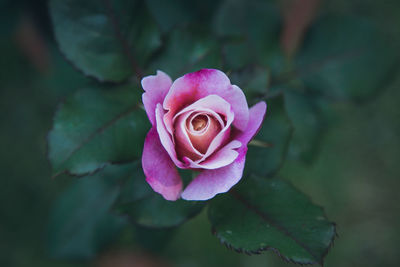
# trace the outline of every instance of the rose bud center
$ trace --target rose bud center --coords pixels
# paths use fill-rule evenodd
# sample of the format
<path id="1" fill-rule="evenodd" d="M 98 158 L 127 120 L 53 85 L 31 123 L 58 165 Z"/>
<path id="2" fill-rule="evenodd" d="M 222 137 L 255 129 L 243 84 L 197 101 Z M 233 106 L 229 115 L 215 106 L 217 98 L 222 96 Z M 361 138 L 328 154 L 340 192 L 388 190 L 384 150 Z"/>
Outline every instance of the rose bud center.
<path id="1" fill-rule="evenodd" d="M 199 160 L 206 152 L 213 140 L 223 127 L 223 119 L 213 117 L 218 114 L 211 114 L 207 112 L 197 111 L 199 112 L 193 112 L 189 115 L 181 114 L 175 122 L 175 141 L 179 157 L 187 157 L 193 160 Z"/>
<path id="2" fill-rule="evenodd" d="M 199 116 L 194 117 L 191 122 L 192 126 L 192 128 L 196 131 L 200 131 L 204 129 L 207 125 L 209 121 L 209 118 L 207 116 L 203 115 L 199 115 Z"/>
<path id="3" fill-rule="evenodd" d="M 212 115 L 204 114 L 196 114 L 189 117 L 186 122 L 186 129 L 191 142 L 194 148 L 198 150 L 199 152 L 205 154 L 211 142 L 221 129 L 221 125 Z"/>

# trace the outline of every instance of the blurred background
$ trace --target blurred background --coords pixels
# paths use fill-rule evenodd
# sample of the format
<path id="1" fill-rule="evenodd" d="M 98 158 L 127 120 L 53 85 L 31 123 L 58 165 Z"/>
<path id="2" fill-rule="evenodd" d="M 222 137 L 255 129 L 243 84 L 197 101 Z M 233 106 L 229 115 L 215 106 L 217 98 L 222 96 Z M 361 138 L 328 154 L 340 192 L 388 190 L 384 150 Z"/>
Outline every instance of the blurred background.
<path id="1" fill-rule="evenodd" d="M 52 117 L 60 100 L 92 81 L 73 68 L 59 52 L 54 38 L 46 1 L 42 0 L 0 0 L 0 161 L 0 266 L 38 266 L 42 267 L 75 266 L 233 266 L 288 266 L 293 264 L 283 262 L 280 258 L 271 252 L 250 256 L 239 254 L 226 248 L 211 234 L 205 211 L 197 217 L 175 230 L 128 229 L 123 231 L 115 242 L 102 248 L 100 252 L 84 260 L 67 261 L 53 258 L 49 252 L 47 224 L 50 210 L 55 199 L 74 178 L 63 176 L 51 180 L 51 169 L 46 159 L 46 135 L 52 124 Z M 400 190 L 400 111 L 400 71 L 396 71 L 380 89 L 379 93 L 369 100 L 362 103 L 338 102 L 331 106 L 315 160 L 310 165 L 288 157 L 279 175 L 291 181 L 318 204 L 324 207 L 329 218 L 337 223 L 339 236 L 326 259 L 326 266 L 400 266 L 400 256 L 397 245 L 400 241 Z M 397 43 L 400 39 L 400 2 L 396 0 L 375 1 L 371 0 L 325 0 L 320 3 L 318 12 L 333 11 L 340 13 L 362 15 L 375 23 L 390 35 L 390 42 Z M 153 240 L 147 238 L 146 231 L 152 232 Z M 371 65 L 371 73 L 375 71 Z"/>

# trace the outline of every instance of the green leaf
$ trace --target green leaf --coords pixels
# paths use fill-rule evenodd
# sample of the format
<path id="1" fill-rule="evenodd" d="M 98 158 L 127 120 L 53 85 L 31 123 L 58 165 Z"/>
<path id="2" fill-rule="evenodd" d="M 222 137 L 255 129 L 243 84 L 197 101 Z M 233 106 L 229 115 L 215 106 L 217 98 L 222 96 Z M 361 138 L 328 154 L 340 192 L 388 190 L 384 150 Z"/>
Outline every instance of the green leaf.
<path id="1" fill-rule="evenodd" d="M 323 124 L 322 118 L 320 118 L 320 112 L 316 103 L 316 97 L 310 94 L 306 94 L 295 89 L 288 87 L 284 90 L 284 95 L 285 109 L 294 127 L 294 131 L 293 138 L 290 145 L 289 152 L 290 155 L 296 158 L 301 158 L 307 162 L 309 162 L 314 158 L 317 153 L 319 142 L 322 134 Z"/>
<path id="2" fill-rule="evenodd" d="M 325 16 L 315 23 L 306 36 L 304 44 L 298 55 L 296 62 L 296 67 L 298 75 L 304 82 L 306 88 L 335 99 L 347 99 L 361 100 L 370 97 L 387 85 L 393 75 L 393 71 L 398 57 L 390 42 L 370 21 L 358 17 L 346 16 Z"/>
<path id="3" fill-rule="evenodd" d="M 224 59 L 229 68 L 237 69 L 251 63 L 263 63 L 268 65 L 272 55 L 275 53 L 275 47 L 277 47 L 280 28 L 281 28 L 281 18 L 279 10 L 276 4 L 271 1 L 265 1 L 259 0 L 255 1 L 237 0 L 227 0 L 222 3 L 216 15 L 214 23 L 215 33 L 219 36 L 225 38 L 232 39 L 224 45 Z"/>
<path id="4" fill-rule="evenodd" d="M 113 81 L 118 82 L 126 79 L 134 74 L 140 76 L 140 66 L 144 65 L 152 54 L 161 44 L 159 33 L 155 24 L 151 21 L 144 6 L 138 1 L 125 0 L 121 1 L 103 0 L 89 0 L 85 1 L 73 0 L 50 0 L 50 12 L 54 26 L 55 36 L 59 44 L 61 51 L 65 54 L 66 58 L 87 75 L 94 77 L 101 81 Z"/>
<path id="5" fill-rule="evenodd" d="M 195 216 L 201 211 L 205 204 L 205 202 L 199 201 L 183 201 L 185 200 L 169 201 L 165 200 L 162 196 L 152 190 L 145 180 L 145 177 L 140 166 L 131 171 L 132 174 L 127 181 L 115 208 L 119 212 L 126 215 L 135 223 L 141 226 L 156 228 L 163 228 L 176 226 Z"/>
<path id="6" fill-rule="evenodd" d="M 203 68 L 215 68 L 219 69 L 221 66 L 221 58 L 218 43 L 210 38 L 201 34 L 197 34 L 190 31 L 175 30 L 175 31 L 171 33 L 165 49 L 162 54 L 153 61 L 149 69 L 153 72 L 157 69 L 165 70 L 170 76 L 175 78 L 192 71 L 196 71 Z"/>
<path id="7" fill-rule="evenodd" d="M 122 218 L 108 212 L 119 195 L 119 186 L 116 182 L 115 174 L 119 167 L 110 166 L 95 175 L 74 181 L 60 197 L 55 202 L 50 215 L 48 227 L 48 250 L 53 257 L 67 259 L 89 259 L 94 257 L 99 250 L 116 238 L 126 221 Z"/>
<path id="8" fill-rule="evenodd" d="M 323 259 L 331 246 L 336 233 L 335 224 L 327 220 L 321 207 L 314 205 L 307 196 L 298 191 L 291 184 L 279 179 L 268 179 L 246 178 L 234 191 L 229 194 L 220 195 L 211 201 L 208 212 L 209 219 L 213 227 L 213 231 L 220 241 L 235 250 L 253 254 L 257 254 L 264 250 L 272 250 L 287 261 L 303 264 L 323 263 Z"/>
<path id="9" fill-rule="evenodd" d="M 264 121 L 259 132 L 251 143 L 250 143 L 246 158 L 245 173 L 255 174 L 261 176 L 270 176 L 276 173 L 282 165 L 287 154 L 290 140 L 292 136 L 293 129 L 282 106 L 282 102 L 281 97 L 273 100 L 268 101 L 268 105 Z"/>
<path id="10" fill-rule="evenodd" d="M 54 118 L 54 125 L 48 136 L 48 157 L 52 165 L 54 176 L 66 172 L 76 175 L 84 175 L 95 171 L 111 163 L 133 161 L 141 156 L 145 136 L 149 128 L 149 123 L 144 111 L 140 107 L 140 93 L 138 88 L 128 86 L 109 89 L 103 89 L 97 88 L 81 90 L 70 97 L 61 105 Z"/>

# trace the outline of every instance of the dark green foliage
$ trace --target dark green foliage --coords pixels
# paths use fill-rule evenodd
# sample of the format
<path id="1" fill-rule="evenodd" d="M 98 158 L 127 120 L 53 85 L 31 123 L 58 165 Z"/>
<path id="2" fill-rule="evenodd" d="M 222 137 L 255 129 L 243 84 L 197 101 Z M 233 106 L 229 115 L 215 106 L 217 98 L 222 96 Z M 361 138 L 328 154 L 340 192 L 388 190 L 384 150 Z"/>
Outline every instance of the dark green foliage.
<path id="1" fill-rule="evenodd" d="M 135 225 L 134 230 L 134 239 L 139 245 L 145 249 L 154 253 L 158 253 L 166 247 L 176 233 L 177 228 L 152 228 Z"/>
<path id="2" fill-rule="evenodd" d="M 120 188 L 115 179 L 120 178 L 116 172 L 121 167 L 116 167 L 110 166 L 94 176 L 87 177 L 74 181 L 71 185 L 59 198 L 54 204 L 49 221 L 48 232 L 48 249 L 51 255 L 56 258 L 79 259 L 88 259 L 96 256 L 97 252 L 115 238 L 127 221 L 122 218 L 108 212 L 119 195 Z"/>
<path id="3" fill-rule="evenodd" d="M 273 177 L 278 175 L 290 180 L 326 207 L 331 217 L 338 221 L 341 237 L 323 266 L 398 266 L 399 221 L 397 217 L 399 140 L 399 79 L 391 86 L 392 79 L 398 76 L 400 29 L 400 1 L 348 0 L 325 0 L 299 42 L 297 53 L 286 58 L 281 49 L 282 32 L 286 29 L 281 3 L 293 1 L 259 0 L 36 0 L 0 0 L 0 46 L 2 53 L 0 68 L 1 165 L 0 222 L 0 266 L 102 266 L 104 256 L 118 257 L 120 250 L 143 253 L 150 259 L 162 257 L 166 265 L 229 266 L 287 266 L 271 253 L 253 258 L 226 249 L 210 234 L 204 207 L 210 204 L 209 214 L 216 236 L 228 246 L 242 252 L 257 253 L 267 249 L 277 252 L 286 260 L 301 263 L 321 263 L 335 234 L 334 225 L 328 221 L 322 211 L 285 181 Z M 140 78 L 160 69 L 174 78 L 201 68 L 219 68 L 245 92 L 249 105 L 265 100 L 268 104 L 266 119 L 261 130 L 249 148 L 244 179 L 229 192 L 207 202 L 166 201 L 149 187 L 143 175 L 140 162 L 144 137 L 150 126 L 141 104 Z M 50 128 L 47 153 L 53 170 L 51 174 L 46 157 L 45 135 Z M 186 186 L 193 178 L 191 171 L 181 171 Z M 299 9 L 288 19 L 297 21 L 304 10 Z M 63 173 L 78 176 L 68 179 Z M 58 109 L 55 104 L 64 98 Z M 54 121 L 50 116 L 57 109 Z M 199 214 L 196 220 L 186 222 Z"/>
<path id="4" fill-rule="evenodd" d="M 143 147 L 144 138 L 150 126 L 141 105 L 139 77 L 162 70 L 175 79 L 186 73 L 203 68 L 217 68 L 227 73 L 232 82 L 243 89 L 250 105 L 267 99 L 267 113 L 261 129 L 249 147 L 246 159 L 245 175 L 241 183 L 228 193 L 211 200 L 209 219 L 218 238 L 229 247 L 249 253 L 258 253 L 263 250 L 273 250 L 286 260 L 302 264 L 322 263 L 335 235 L 335 225 L 327 220 L 322 210 L 287 182 L 274 178 L 289 153 L 292 159 L 310 162 L 314 159 L 327 120 L 320 111 L 329 109 L 325 101 L 360 101 L 373 97 L 389 79 L 396 61 L 392 48 L 378 28 L 369 21 L 358 17 L 322 14 L 306 33 L 297 55 L 286 58 L 281 49 L 280 38 L 284 25 L 278 1 L 244 0 L 207 1 L 160 0 L 124 1 L 102 0 L 98 1 L 50 0 L 50 10 L 56 39 L 64 56 L 82 72 L 100 81 L 125 82 L 121 87 L 109 84 L 88 86 L 90 89 L 80 89 L 62 104 L 56 114 L 53 127 L 49 135 L 49 157 L 55 175 L 65 172 L 82 176 L 104 169 L 72 186 L 59 201 L 59 210 L 66 210 L 72 219 L 58 224 L 62 215 L 56 208 L 51 220 L 56 222 L 51 230 L 58 232 L 53 238 L 54 249 L 52 254 L 59 257 L 90 258 L 116 234 L 126 218 L 134 224 L 139 242 L 152 250 L 159 249 L 151 241 L 160 239 L 164 245 L 174 232 L 167 229 L 152 232 L 154 228 L 173 228 L 198 214 L 207 203 L 179 200 L 175 202 L 166 201 L 147 184 L 139 161 Z M 91 197 L 95 194 L 104 195 L 102 209 L 97 208 L 85 227 L 73 235 L 66 234 L 83 220 L 85 205 L 74 208 L 78 201 L 95 205 Z M 188 171 L 185 181 L 190 182 L 192 174 Z M 110 234 L 98 236 L 100 229 Z M 93 192 L 87 193 L 87 187 L 94 187 Z M 122 218 L 116 221 L 116 213 Z M 132 75 L 139 79 L 129 79 Z"/>
<path id="5" fill-rule="evenodd" d="M 191 20 L 190 11 L 185 3 L 190 3 L 187 1 L 183 0 L 174 0 L 170 1 L 158 0 L 146 0 L 146 3 L 149 8 L 150 13 L 151 13 L 162 31 L 167 32 L 177 25 L 181 25 L 185 24 Z"/>
<path id="6" fill-rule="evenodd" d="M 399 58 L 396 53 L 392 42 L 383 34 L 379 30 L 372 22 L 360 17 L 344 16 L 336 16 L 332 15 L 323 17 L 314 24 L 307 35 L 302 48 L 299 52 L 296 62 L 296 71 L 298 75 L 304 82 L 307 89 L 317 92 L 333 99 L 356 100 L 362 100 L 373 95 L 389 82 L 395 64 Z"/>
<path id="7" fill-rule="evenodd" d="M 278 179 L 262 179 L 245 177 L 240 185 L 229 194 L 221 195 L 212 200 L 209 207 L 208 214 L 215 234 L 221 242 L 238 251 L 249 253 L 258 253 L 264 250 L 272 250 L 286 260 L 297 263 L 304 264 L 322 263 L 323 259 L 331 245 L 336 234 L 334 223 L 328 221 L 321 207 L 315 206 L 307 197 L 285 181 Z"/>
<path id="8" fill-rule="evenodd" d="M 269 69 L 259 66 L 252 66 L 254 67 L 249 67 L 242 70 L 235 71 L 231 73 L 229 77 L 231 80 L 232 84 L 236 84 L 240 86 L 244 92 L 248 100 L 252 100 L 252 102 L 248 104 L 253 104 L 254 99 L 262 97 L 268 89 L 270 80 L 270 73 Z"/>
<path id="9" fill-rule="evenodd" d="M 170 34 L 163 52 L 151 62 L 150 68 L 153 72 L 158 69 L 162 70 L 166 70 L 169 75 L 174 79 L 179 77 L 189 72 L 195 71 L 204 68 L 220 68 L 222 59 L 219 52 L 220 50 L 219 45 L 215 40 L 209 39 L 206 35 L 199 33 L 191 33 L 186 30 L 175 30 Z"/>
<path id="10" fill-rule="evenodd" d="M 314 158 L 318 151 L 316 151 L 322 132 L 323 120 L 317 105 L 317 98 L 310 94 L 305 94 L 297 89 L 287 86 L 284 91 L 285 109 L 291 122 L 294 127 L 294 131 L 293 138 L 290 145 L 290 152 L 291 156 L 302 158 L 309 162 Z"/>
<path id="11" fill-rule="evenodd" d="M 205 204 L 205 202 L 200 202 L 179 200 L 174 202 L 166 200 L 157 193 L 152 190 L 145 180 L 145 177 L 141 168 L 140 164 L 135 164 L 131 169 L 127 180 L 123 186 L 119 200 L 116 205 L 116 210 L 120 213 L 128 216 L 129 219 L 136 224 L 147 227 L 154 228 L 163 228 L 176 226 L 183 223 L 188 219 L 196 215 L 201 211 Z"/>
<path id="12" fill-rule="evenodd" d="M 140 92 L 137 87 L 125 86 L 126 87 L 107 89 L 97 88 L 80 90 L 65 101 L 60 107 L 55 116 L 53 128 L 50 132 L 48 138 L 49 145 L 48 156 L 53 168 L 54 176 L 66 171 L 75 175 L 84 175 L 95 171 L 111 163 L 131 161 L 140 157 L 145 136 L 150 125 L 144 111 L 140 107 Z"/>
<path id="13" fill-rule="evenodd" d="M 178 200 L 173 202 L 165 200 L 162 196 L 152 191 L 143 198 L 128 204 L 123 205 L 118 208 L 120 212 L 127 215 L 131 220 L 139 225 L 155 228 L 161 228 L 177 226 L 196 215 L 201 211 L 205 204 L 204 202 L 197 202 Z"/>
<path id="14" fill-rule="evenodd" d="M 268 106 L 265 119 L 259 132 L 255 138 L 254 145 L 250 144 L 247 154 L 245 171 L 246 173 L 255 174 L 261 176 L 271 176 L 276 173 L 279 168 L 281 167 L 286 156 L 293 129 L 285 113 L 281 103 L 277 101 L 271 101 Z"/>
<path id="15" fill-rule="evenodd" d="M 149 19 L 145 9 L 140 1 L 126 0 L 122 1 L 106 0 L 91 0 L 87 1 L 71 0 L 50 0 L 50 11 L 53 21 L 55 35 L 61 50 L 69 60 L 80 70 L 86 74 L 94 77 L 101 81 L 123 81 L 134 74 L 141 75 L 139 66 L 144 64 L 152 53 L 160 46 L 160 38 L 156 25 Z"/>
<path id="16" fill-rule="evenodd" d="M 170 0 L 166 1 L 162 0 L 145 0 L 150 12 L 159 26 L 162 31 L 167 33 L 172 29 L 176 27 L 180 27 L 193 24 L 198 23 L 205 25 L 209 24 L 213 14 L 216 10 L 215 6 L 219 4 L 220 0 L 206 0 L 198 1 L 176 0 Z"/>
<path id="17" fill-rule="evenodd" d="M 238 0 L 228 0 L 223 2 L 216 14 L 214 21 L 214 30 L 217 36 L 223 38 L 230 39 L 230 42 L 226 42 L 223 48 L 224 59 L 228 69 L 235 69 L 240 68 L 250 63 L 257 63 L 268 64 L 278 41 L 278 35 L 281 25 L 281 19 L 277 5 L 270 1 L 264 1 L 258 0 L 254 1 Z"/>

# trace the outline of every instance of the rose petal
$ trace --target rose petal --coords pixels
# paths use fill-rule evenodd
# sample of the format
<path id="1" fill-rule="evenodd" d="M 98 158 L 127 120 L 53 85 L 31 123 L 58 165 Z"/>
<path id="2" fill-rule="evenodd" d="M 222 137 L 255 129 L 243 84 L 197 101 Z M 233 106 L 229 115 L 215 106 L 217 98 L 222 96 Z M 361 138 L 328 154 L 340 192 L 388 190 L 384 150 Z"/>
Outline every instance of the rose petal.
<path id="1" fill-rule="evenodd" d="M 213 198 L 217 194 L 226 192 L 240 180 L 242 176 L 245 163 L 245 155 L 248 148 L 239 148 L 239 155 L 235 161 L 229 165 L 221 168 L 210 170 L 205 170 L 200 173 L 185 189 L 182 193 L 181 197 L 186 200 L 207 200 Z"/>
<path id="2" fill-rule="evenodd" d="M 227 121 L 225 126 L 216 136 L 212 141 L 209 146 L 206 152 L 201 160 L 202 161 L 206 159 L 213 153 L 222 145 L 227 141 L 230 136 L 231 126 L 232 123 L 234 119 L 234 116 L 235 115 L 231 114 L 227 117 Z"/>
<path id="3" fill-rule="evenodd" d="M 199 161 L 203 161 L 213 153 L 223 144 L 224 144 L 230 135 L 230 127 L 235 118 L 231 105 L 221 97 L 216 95 L 209 95 L 199 100 L 185 108 L 180 111 L 173 119 L 173 121 L 183 113 L 193 110 L 199 112 L 204 111 L 211 110 L 215 113 L 216 112 L 220 113 L 225 116 L 226 121 L 225 126 L 221 130 L 215 137 L 211 142 L 205 154 Z M 165 119 L 168 113 L 164 117 L 164 121 L 168 121 L 168 119 Z M 214 116 L 218 119 L 217 115 Z"/>
<path id="4" fill-rule="evenodd" d="M 177 154 L 177 155 L 180 159 L 182 156 L 186 156 L 191 158 L 195 160 L 199 159 L 203 157 L 203 154 L 200 152 L 194 147 L 186 130 L 186 121 L 190 115 L 194 112 L 192 111 L 193 112 L 188 112 L 184 114 L 180 115 L 175 123 L 175 146 Z"/>
<path id="5" fill-rule="evenodd" d="M 198 113 L 191 117 L 193 118 L 188 118 L 188 121 L 184 124 L 189 124 L 189 127 L 186 127 L 189 137 L 194 147 L 202 153 L 206 152 L 211 142 L 220 131 L 223 128 L 216 118 L 207 114 L 202 113 Z M 196 131 L 193 126 L 194 121 L 200 117 L 204 115 L 204 124 L 207 124 L 200 131 Z"/>
<path id="6" fill-rule="evenodd" d="M 172 120 L 176 113 L 188 105 L 196 101 L 209 95 L 217 95 L 221 97 L 231 105 L 236 118 L 233 123 L 235 127 L 241 130 L 245 129 L 247 125 L 249 117 L 247 101 L 243 93 L 239 87 L 231 85 L 228 77 L 221 71 L 213 69 L 203 69 L 196 72 L 187 74 L 178 79 L 174 82 L 165 98 L 163 105 L 164 109 L 168 111 L 165 117 L 165 122 L 167 130 L 172 134 L 173 130 L 173 124 Z"/>
<path id="7" fill-rule="evenodd" d="M 199 163 L 195 162 L 188 158 L 184 158 L 184 160 L 190 164 L 190 168 L 213 169 L 221 168 L 230 164 L 237 158 L 239 154 L 235 149 L 236 149 L 242 146 L 242 145 L 239 141 L 235 140 L 229 143 L 225 146 L 219 150 L 213 155 L 208 158 L 204 161 Z"/>
<path id="8" fill-rule="evenodd" d="M 249 109 L 246 98 L 243 92 L 238 86 L 234 85 L 233 84 L 231 90 L 227 90 L 222 97 L 228 101 L 231 105 L 234 113 L 235 115 L 235 119 L 233 122 L 233 124 L 237 129 L 242 130 L 246 129 L 249 119 Z"/>
<path id="9" fill-rule="evenodd" d="M 174 201 L 178 199 L 182 190 L 182 181 L 171 159 L 162 146 L 156 129 L 152 128 L 148 133 L 145 140 L 142 158 L 142 165 L 148 184 L 152 187 L 154 191 L 160 193 L 165 199 Z"/>
<path id="10" fill-rule="evenodd" d="M 181 159 L 181 156 L 186 156 L 194 160 L 196 160 L 204 157 L 204 154 L 200 152 L 194 147 L 187 131 L 186 130 L 186 126 L 184 122 L 188 120 L 190 116 L 197 112 L 197 110 L 192 110 L 180 115 L 177 120 L 183 120 L 175 123 L 175 139 L 177 155 L 180 156 L 177 158 Z M 224 123 L 218 114 L 213 111 L 209 109 L 203 109 L 202 113 L 211 115 L 215 118 L 217 118 L 218 122 L 221 126 L 221 129 L 224 125 Z"/>
<path id="11" fill-rule="evenodd" d="M 266 112 L 267 106 L 265 102 L 260 102 L 256 104 L 250 109 L 250 118 L 248 126 L 245 131 L 241 132 L 242 131 L 235 131 L 232 135 L 232 139 L 240 141 L 244 146 L 247 146 L 251 139 L 256 135 L 260 128 L 265 116 Z"/>
<path id="12" fill-rule="evenodd" d="M 219 96 L 217 95 L 209 95 L 200 99 L 188 106 L 181 110 L 175 115 L 173 119 L 174 119 L 179 116 L 179 115 L 188 111 L 194 110 L 201 111 L 205 109 L 209 109 L 214 111 L 215 112 L 223 115 L 226 117 L 234 115 L 232 111 L 232 106 L 225 100 Z"/>
<path id="13" fill-rule="evenodd" d="M 155 111 L 157 103 L 163 103 L 164 99 L 168 92 L 172 84 L 172 80 L 168 75 L 161 71 L 157 71 L 156 75 L 147 76 L 142 79 L 141 83 L 143 88 L 145 92 L 142 96 L 142 100 L 148 117 L 152 125 L 154 126 L 156 122 L 155 117 Z"/>
<path id="14" fill-rule="evenodd" d="M 165 127 L 163 120 L 164 115 L 164 111 L 161 105 L 162 104 L 157 104 L 156 111 L 156 125 L 158 134 L 162 145 L 165 149 L 169 155 L 171 159 L 175 164 L 177 166 L 181 168 L 185 168 L 184 164 L 178 159 L 176 152 L 174 143 L 173 143 L 171 135 L 168 133 Z"/>

